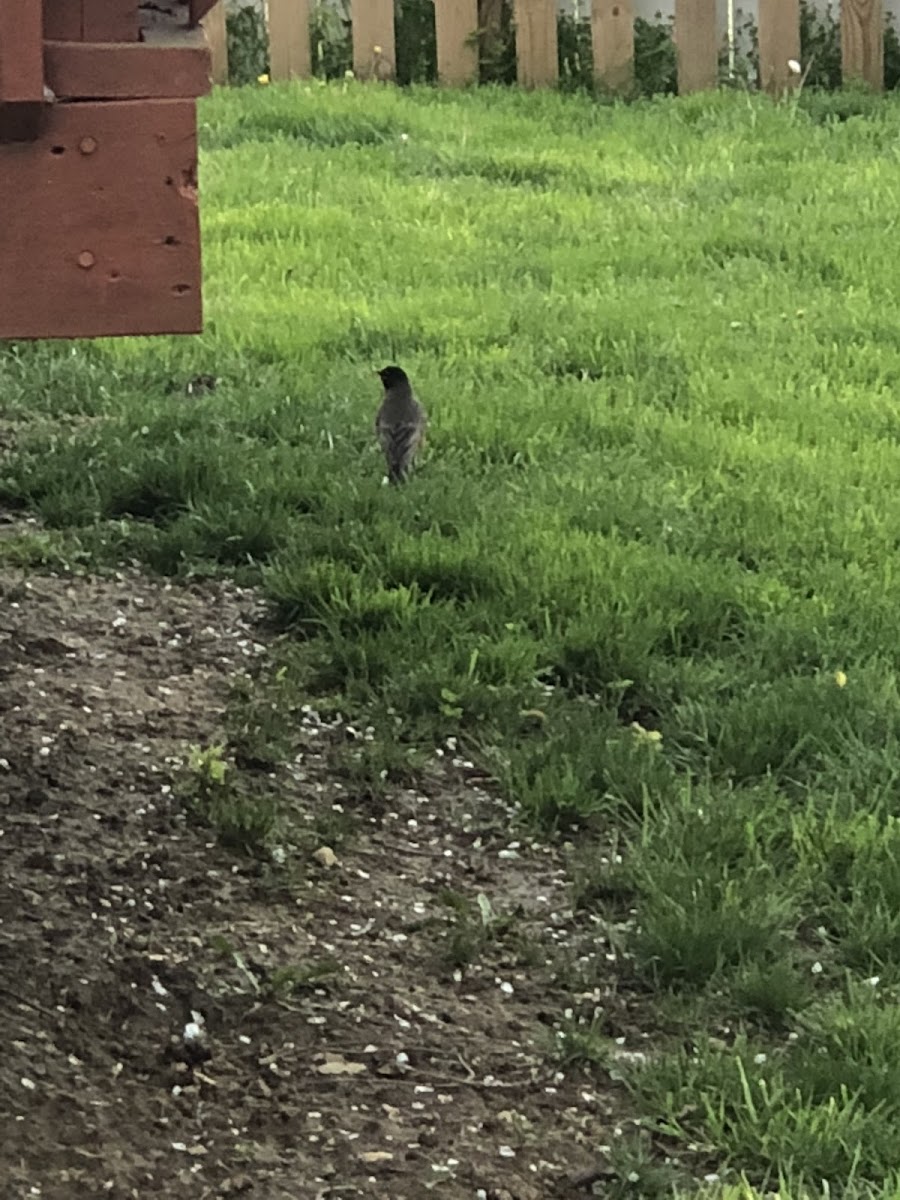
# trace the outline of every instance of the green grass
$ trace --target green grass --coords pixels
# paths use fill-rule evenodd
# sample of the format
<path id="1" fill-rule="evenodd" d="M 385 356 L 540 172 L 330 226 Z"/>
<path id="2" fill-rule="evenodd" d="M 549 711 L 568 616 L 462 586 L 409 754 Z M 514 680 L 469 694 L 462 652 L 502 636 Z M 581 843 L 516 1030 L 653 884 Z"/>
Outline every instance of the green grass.
<path id="1" fill-rule="evenodd" d="M 900 1196 L 897 994 L 900 987 L 900 714 L 897 586 L 900 578 L 900 335 L 896 321 L 900 103 L 851 93 L 780 107 L 735 93 L 617 107 L 553 95 L 372 90 L 349 85 L 222 92 L 201 107 L 207 331 L 200 339 L 6 347 L 0 354 L 4 414 L 30 424 L 0 472 L 0 500 L 33 508 L 88 561 L 133 555 L 165 573 L 232 573 L 261 582 L 297 647 L 285 651 L 299 699 L 317 693 L 371 718 L 389 752 L 372 751 L 359 770 L 370 778 L 451 734 L 492 766 L 527 820 L 583 839 L 576 893 L 627 930 L 619 969 L 651 1031 L 672 1031 L 674 1048 L 632 1081 L 640 1105 L 669 1128 L 670 1145 L 700 1146 L 721 1173 L 798 1198 L 821 1192 Z M 379 393 L 370 369 L 394 360 L 408 368 L 433 418 L 428 457 L 410 487 L 386 490 L 370 428 Z M 246 735 L 263 759 L 280 740 L 271 715 L 246 717 Z M 215 394 L 189 398 L 166 387 L 204 370 L 221 377 Z M 65 557 L 54 533 L 24 553 L 28 561 Z M 600 861 L 612 839 L 622 862 Z"/>

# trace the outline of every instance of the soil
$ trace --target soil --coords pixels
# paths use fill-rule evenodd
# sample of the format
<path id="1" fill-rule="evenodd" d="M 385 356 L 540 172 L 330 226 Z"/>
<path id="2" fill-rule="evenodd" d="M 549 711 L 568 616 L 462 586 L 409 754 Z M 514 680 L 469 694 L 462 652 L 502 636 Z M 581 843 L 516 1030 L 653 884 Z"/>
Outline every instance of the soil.
<path id="1" fill-rule="evenodd" d="M 222 583 L 175 586 L 128 571 L 111 577 L 32 575 L 0 568 L 0 1177 L 2 1198 L 249 1197 L 258 1200 L 352 1197 L 531 1200 L 587 1194 L 571 1178 L 597 1162 L 600 1147 L 614 1138 L 623 1098 L 576 1073 L 562 1074 L 551 1051 L 555 1025 L 573 1000 L 557 979 L 558 961 L 582 954 L 566 884 L 566 850 L 515 840 L 512 814 L 449 748 L 415 790 L 396 789 L 370 811 L 334 773 L 326 749 L 334 740 L 366 735 L 307 712 L 297 733 L 302 749 L 288 771 L 263 777 L 267 787 L 288 789 L 295 811 L 312 826 L 352 810 L 360 828 L 346 846 L 278 866 L 227 852 L 190 815 L 178 785 L 187 746 L 220 740 L 231 682 L 267 659 L 256 595 Z M 448 892 L 489 899 L 495 913 L 512 914 L 511 935 L 491 939 L 455 970 L 447 953 Z M 611 975 L 584 1003 L 616 1012 L 614 956 L 590 930 L 585 945 Z"/>

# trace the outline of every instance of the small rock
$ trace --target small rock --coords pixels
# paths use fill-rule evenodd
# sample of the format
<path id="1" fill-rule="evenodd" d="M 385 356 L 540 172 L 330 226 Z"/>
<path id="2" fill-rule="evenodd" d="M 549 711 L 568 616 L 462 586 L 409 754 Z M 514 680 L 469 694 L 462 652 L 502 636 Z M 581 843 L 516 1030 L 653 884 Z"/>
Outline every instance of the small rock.
<path id="1" fill-rule="evenodd" d="M 315 861 L 325 868 L 332 868 L 340 863 L 334 851 L 329 846 L 322 846 L 314 852 L 312 856 Z"/>

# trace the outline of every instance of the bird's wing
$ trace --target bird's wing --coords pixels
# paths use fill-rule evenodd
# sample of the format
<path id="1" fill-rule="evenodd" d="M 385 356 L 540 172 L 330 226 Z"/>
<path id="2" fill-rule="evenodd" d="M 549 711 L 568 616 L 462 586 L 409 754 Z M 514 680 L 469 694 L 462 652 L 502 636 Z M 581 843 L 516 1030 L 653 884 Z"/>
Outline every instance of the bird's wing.
<path id="1" fill-rule="evenodd" d="M 380 424 L 379 430 L 379 439 L 390 470 L 396 473 L 404 473 L 409 469 L 421 443 L 424 430 L 420 421 L 416 420 Z"/>
<path id="2" fill-rule="evenodd" d="M 414 451 L 421 440 L 423 428 L 420 422 L 413 420 L 408 420 L 397 422 L 387 423 L 383 422 L 378 425 L 378 434 L 382 447 L 386 454 L 403 456 L 410 451 Z"/>

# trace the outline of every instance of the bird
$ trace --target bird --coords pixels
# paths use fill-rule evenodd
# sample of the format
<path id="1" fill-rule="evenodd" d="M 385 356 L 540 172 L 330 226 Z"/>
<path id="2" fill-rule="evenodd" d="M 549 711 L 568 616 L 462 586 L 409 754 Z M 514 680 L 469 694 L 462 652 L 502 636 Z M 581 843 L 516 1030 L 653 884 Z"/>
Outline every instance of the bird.
<path id="1" fill-rule="evenodd" d="M 408 478 L 416 456 L 423 444 L 427 422 L 427 413 L 417 399 L 406 372 L 395 364 L 376 371 L 384 387 L 384 395 L 375 420 L 375 430 L 386 459 L 389 482 L 393 484 L 404 483 Z"/>

